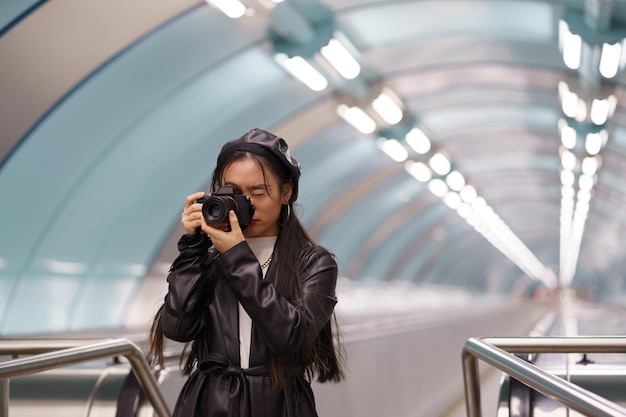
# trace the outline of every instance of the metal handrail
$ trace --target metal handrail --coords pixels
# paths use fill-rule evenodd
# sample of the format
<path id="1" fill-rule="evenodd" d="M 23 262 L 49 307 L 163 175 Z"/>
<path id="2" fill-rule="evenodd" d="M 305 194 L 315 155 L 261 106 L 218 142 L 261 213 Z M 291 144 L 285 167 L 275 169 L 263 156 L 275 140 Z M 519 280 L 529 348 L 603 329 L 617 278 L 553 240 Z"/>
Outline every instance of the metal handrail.
<path id="1" fill-rule="evenodd" d="M 0 363 L 0 381 L 6 381 L 10 378 L 32 374 L 64 366 L 86 362 L 106 357 L 123 355 L 128 359 L 135 374 L 155 411 L 159 417 L 171 417 L 170 412 L 162 394 L 159 389 L 156 380 L 149 367 L 140 348 L 134 343 L 126 339 L 113 339 L 90 344 L 84 344 L 80 341 L 68 341 L 68 344 L 77 343 L 81 345 L 8 361 Z M 9 353 L 24 353 L 45 349 L 36 345 L 22 346 L 22 350 L 18 352 L 17 346 L 24 341 L 11 341 L 3 346 L 0 342 L 0 352 Z M 62 345 L 64 342 L 52 341 L 51 345 Z M 5 394 L 8 398 L 8 385 L 4 383 Z M 52 349 L 49 345 L 47 349 Z"/>
<path id="2" fill-rule="evenodd" d="M 120 338 L 99 338 L 95 339 L 91 338 L 85 339 L 64 339 L 42 338 L 30 338 L 28 339 L 0 339 L 0 355 L 10 355 L 14 356 L 21 355 L 28 355 L 44 353 L 86 345 L 101 342 L 105 340 L 114 340 Z"/>
<path id="3" fill-rule="evenodd" d="M 523 360 L 510 353 L 626 353 L 626 337 L 577 337 L 485 338 L 481 339 L 471 338 L 466 342 L 462 354 L 467 413 L 467 417 L 482 417 L 477 359 L 481 359 L 537 391 L 560 402 L 570 408 L 590 417 L 626 417 L 626 409 L 564 379 L 554 376 Z"/>

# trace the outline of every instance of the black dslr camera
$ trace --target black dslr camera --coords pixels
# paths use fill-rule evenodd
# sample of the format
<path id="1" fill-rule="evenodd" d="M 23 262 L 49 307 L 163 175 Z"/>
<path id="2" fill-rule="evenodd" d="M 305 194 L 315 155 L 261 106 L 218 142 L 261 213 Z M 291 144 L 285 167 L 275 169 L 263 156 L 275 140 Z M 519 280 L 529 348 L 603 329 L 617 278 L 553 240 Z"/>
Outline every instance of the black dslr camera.
<path id="1" fill-rule="evenodd" d="M 216 192 L 205 196 L 195 201 L 202 204 L 202 214 L 207 223 L 212 224 L 229 223 L 229 211 L 234 210 L 242 230 L 246 228 L 251 222 L 255 209 L 251 203 L 249 197 L 243 194 L 239 188 L 232 186 L 225 186 L 219 188 Z M 231 230 L 230 223 L 227 231 Z"/>

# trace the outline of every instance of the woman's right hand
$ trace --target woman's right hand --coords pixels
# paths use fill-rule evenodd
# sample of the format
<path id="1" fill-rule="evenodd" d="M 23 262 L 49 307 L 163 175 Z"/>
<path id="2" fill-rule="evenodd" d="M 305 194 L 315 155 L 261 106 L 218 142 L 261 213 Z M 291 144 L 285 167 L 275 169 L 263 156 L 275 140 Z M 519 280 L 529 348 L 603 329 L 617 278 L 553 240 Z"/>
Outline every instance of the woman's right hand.
<path id="1" fill-rule="evenodd" d="M 203 192 L 197 192 L 187 196 L 186 200 L 185 207 L 181 215 L 181 222 L 187 234 L 194 234 L 197 228 L 201 227 L 202 221 L 202 204 L 195 202 L 206 194 Z"/>

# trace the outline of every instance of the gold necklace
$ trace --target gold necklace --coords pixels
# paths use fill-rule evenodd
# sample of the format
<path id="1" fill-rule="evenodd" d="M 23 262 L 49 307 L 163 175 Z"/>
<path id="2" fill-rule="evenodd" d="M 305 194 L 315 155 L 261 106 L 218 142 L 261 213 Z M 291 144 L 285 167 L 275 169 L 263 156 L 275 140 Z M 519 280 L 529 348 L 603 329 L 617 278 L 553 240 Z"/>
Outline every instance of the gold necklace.
<path id="1" fill-rule="evenodd" d="M 262 270 L 268 267 L 272 259 L 272 258 L 271 254 L 270 256 L 261 266 L 261 268 Z"/>

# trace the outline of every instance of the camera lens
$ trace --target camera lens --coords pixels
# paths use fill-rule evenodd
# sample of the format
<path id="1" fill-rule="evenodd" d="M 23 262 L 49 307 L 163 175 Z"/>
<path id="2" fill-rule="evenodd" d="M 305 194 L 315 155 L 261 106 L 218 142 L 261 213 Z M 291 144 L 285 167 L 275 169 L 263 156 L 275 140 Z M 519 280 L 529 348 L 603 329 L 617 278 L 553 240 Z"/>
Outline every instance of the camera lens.
<path id="1" fill-rule="evenodd" d="M 214 204 L 210 204 L 207 208 L 207 212 L 208 212 L 210 217 L 213 218 L 219 218 L 224 215 L 223 214 L 223 208 L 221 204 L 213 203 Z"/>
<path id="2" fill-rule="evenodd" d="M 235 211 L 235 204 L 229 197 L 221 196 L 211 196 L 203 203 L 202 212 L 207 223 L 228 223 L 229 219 L 228 214 L 231 209 Z"/>

